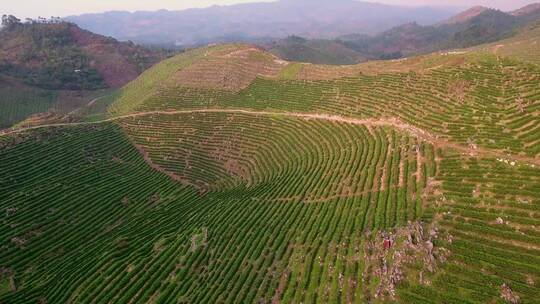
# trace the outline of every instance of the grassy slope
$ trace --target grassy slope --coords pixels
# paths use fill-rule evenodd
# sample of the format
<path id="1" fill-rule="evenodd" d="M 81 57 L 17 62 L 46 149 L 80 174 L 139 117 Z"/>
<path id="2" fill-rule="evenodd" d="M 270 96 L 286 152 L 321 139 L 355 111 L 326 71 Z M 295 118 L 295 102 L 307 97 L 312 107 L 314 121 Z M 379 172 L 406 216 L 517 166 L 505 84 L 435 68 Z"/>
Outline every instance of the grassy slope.
<path id="1" fill-rule="evenodd" d="M 277 301 L 288 302 L 367 302 L 391 300 L 387 283 L 380 280 L 380 261 L 384 256 L 393 270 L 396 263 L 394 251 L 413 258 L 398 268 L 407 278 L 397 286 L 397 301 L 407 303 L 499 303 L 501 286 L 506 283 L 524 303 L 533 303 L 540 292 L 540 235 L 538 230 L 540 210 L 540 171 L 532 165 L 505 159 L 481 158 L 431 146 L 392 129 L 272 116 L 200 113 L 123 118 L 115 124 L 36 131 L 17 137 L 0 137 L 0 173 L 0 208 L 7 211 L 2 215 L 0 265 L 13 271 L 19 291 L 0 294 L 1 301 L 21 303 L 43 298 L 50 302 L 102 302 L 135 303 L 180 301 L 194 303 Z M 258 77 L 246 88 L 228 88 L 210 77 L 211 86 L 185 82 L 181 75 L 201 75 L 197 70 L 207 71 L 209 61 L 218 72 L 223 62 L 208 57 L 233 55 L 247 46 L 227 46 L 193 51 L 156 66 L 123 90 L 110 108 L 112 116 L 142 111 L 209 108 L 236 108 L 325 113 L 364 118 L 393 116 L 463 145 L 471 142 L 490 149 L 504 149 L 533 156 L 539 154 L 538 121 L 538 67 L 487 55 L 465 54 L 435 55 L 414 59 L 341 68 L 293 64 L 272 76 Z M 430 235 L 433 227 L 439 228 L 433 259 L 424 253 L 426 239 L 415 233 L 413 245 L 403 245 L 411 231 L 407 221 L 424 220 L 425 235 Z M 388 253 L 380 253 L 380 230 L 389 231 L 404 229 L 405 234 Z M 250 60 L 267 62 L 268 56 L 250 56 Z M 252 75 L 251 68 L 238 67 L 243 73 Z M 383 294 L 373 299 L 379 286 Z"/>

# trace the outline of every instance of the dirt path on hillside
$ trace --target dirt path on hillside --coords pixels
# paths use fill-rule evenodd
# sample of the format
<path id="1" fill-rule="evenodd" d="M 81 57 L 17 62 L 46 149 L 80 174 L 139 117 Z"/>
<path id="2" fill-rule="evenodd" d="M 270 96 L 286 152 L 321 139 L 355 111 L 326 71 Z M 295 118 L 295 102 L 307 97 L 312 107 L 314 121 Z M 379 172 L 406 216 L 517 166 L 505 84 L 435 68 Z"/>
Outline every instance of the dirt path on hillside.
<path id="1" fill-rule="evenodd" d="M 513 154 L 509 154 L 501 151 L 478 147 L 472 147 L 452 142 L 414 126 L 401 121 L 395 118 L 376 118 L 361 119 L 349 118 L 337 115 L 310 113 L 287 112 L 257 111 L 237 109 L 199 109 L 197 110 L 161 111 L 154 111 L 135 113 L 127 115 L 118 116 L 103 120 L 94 122 L 64 123 L 43 125 L 9 131 L 0 132 L 0 136 L 4 136 L 21 133 L 31 130 L 54 127 L 93 125 L 125 119 L 154 115 L 173 115 L 184 114 L 207 113 L 218 113 L 241 114 L 263 116 L 286 117 L 290 117 L 309 120 L 320 120 L 357 125 L 380 127 L 389 127 L 404 131 L 419 139 L 430 143 L 436 147 L 443 148 L 450 148 L 468 155 L 480 157 L 487 157 L 498 158 L 540 166 L 540 158 L 531 157 Z"/>

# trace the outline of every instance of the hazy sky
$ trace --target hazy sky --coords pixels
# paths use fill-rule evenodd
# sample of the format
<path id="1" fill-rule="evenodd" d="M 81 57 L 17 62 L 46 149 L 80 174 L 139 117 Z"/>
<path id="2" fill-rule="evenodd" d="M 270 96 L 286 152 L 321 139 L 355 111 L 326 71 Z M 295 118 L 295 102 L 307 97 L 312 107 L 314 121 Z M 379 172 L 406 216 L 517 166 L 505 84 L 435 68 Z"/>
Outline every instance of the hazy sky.
<path id="1" fill-rule="evenodd" d="M 62 16 L 93 12 L 100 12 L 112 10 L 154 10 L 163 9 L 176 10 L 194 7 L 204 7 L 214 5 L 224 5 L 237 3 L 256 2 L 261 2 L 265 0 L 0 0 L 0 14 L 12 14 L 22 18 L 42 16 L 46 17 L 53 16 Z M 371 2 L 380 2 L 392 4 L 409 5 L 430 5 L 459 6 L 468 7 L 474 5 L 482 5 L 507 10 L 514 9 L 540 0 L 371 0 Z"/>

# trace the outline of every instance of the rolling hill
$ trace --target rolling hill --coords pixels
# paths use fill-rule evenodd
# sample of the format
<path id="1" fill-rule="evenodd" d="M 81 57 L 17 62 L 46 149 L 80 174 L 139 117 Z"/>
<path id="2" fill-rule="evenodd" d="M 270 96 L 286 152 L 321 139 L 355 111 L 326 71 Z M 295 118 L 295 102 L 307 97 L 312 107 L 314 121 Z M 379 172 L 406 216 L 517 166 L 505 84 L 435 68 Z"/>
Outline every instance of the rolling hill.
<path id="1" fill-rule="evenodd" d="M 0 30 L 0 92 L 0 129 L 12 126 L 33 114 L 48 112 L 45 116 L 50 116 L 52 112 L 61 115 L 68 114 L 97 97 L 122 86 L 134 79 L 144 70 L 167 56 L 166 52 L 159 50 L 151 50 L 129 43 L 124 43 L 83 30 L 74 24 L 53 20 L 34 20 L 24 23 L 12 16 L 4 16 L 4 26 Z"/>
<path id="2" fill-rule="evenodd" d="M 0 136 L 0 218 L 0 302 L 98 303 L 308 303 L 535 303 L 540 293 L 540 97 L 540 65 L 521 61 L 523 47 L 506 49 L 505 55 L 491 53 L 488 44 L 478 50 L 443 52 L 405 59 L 340 66 L 305 64 L 285 61 L 257 47 L 243 43 L 198 48 L 158 63 L 119 91 L 103 108 L 107 116 L 99 121 L 58 124 L 14 131 Z M 536 31 L 528 31 L 523 43 L 533 53 Z"/>
<path id="3" fill-rule="evenodd" d="M 375 58 L 380 57 L 380 54 L 397 53 L 407 56 L 432 52 L 437 50 L 468 47 L 507 38 L 513 35 L 517 29 L 540 19 L 540 7 L 536 5 L 530 5 L 514 12 L 506 12 L 480 7 L 474 7 L 438 24 L 425 26 L 414 23 L 402 25 L 380 34 L 372 37 L 360 36 L 344 37 L 343 41 L 346 46 L 361 53 Z"/>

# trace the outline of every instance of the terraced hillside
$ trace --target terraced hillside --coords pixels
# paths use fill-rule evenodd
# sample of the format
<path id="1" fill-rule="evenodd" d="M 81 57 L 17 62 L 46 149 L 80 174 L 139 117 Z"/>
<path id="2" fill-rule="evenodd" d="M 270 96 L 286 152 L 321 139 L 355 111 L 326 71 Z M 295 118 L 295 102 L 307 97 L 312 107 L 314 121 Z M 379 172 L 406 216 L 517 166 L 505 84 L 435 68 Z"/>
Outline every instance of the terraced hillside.
<path id="1" fill-rule="evenodd" d="M 160 64 L 124 90 L 125 94 L 110 108 L 114 116 L 138 112 L 208 108 L 243 108 L 247 109 L 320 113 L 358 118 L 380 118 L 391 117 L 432 132 L 441 138 L 465 145 L 472 145 L 535 157 L 540 154 L 540 119 L 538 115 L 540 107 L 540 67 L 488 54 L 446 53 L 383 64 L 375 75 L 372 64 L 343 67 L 329 67 L 291 63 L 277 73 L 273 72 L 283 62 L 245 46 L 238 46 L 242 51 L 231 51 L 232 57 L 242 53 L 250 53 L 252 61 L 258 60 L 267 69 L 253 70 L 236 69 L 242 76 L 234 76 L 251 80 L 250 84 L 237 88 L 227 88 L 225 84 L 229 78 L 214 79 L 219 74 L 207 72 L 209 66 L 220 72 L 228 70 L 233 61 L 227 61 L 225 55 L 215 54 L 224 48 L 207 50 L 197 63 L 181 70 L 173 70 L 170 63 Z M 197 76 L 193 78 L 205 83 L 207 88 L 181 79 L 181 75 L 189 73 Z M 201 54 L 202 49 L 184 56 L 178 57 L 174 60 L 185 60 Z M 204 74 L 212 75 L 208 82 L 204 82 Z M 152 87 L 138 84 L 158 83 Z"/>
<path id="2" fill-rule="evenodd" d="M 100 106 L 111 104 L 107 117 L 97 121 L 44 126 L 2 134 L 0 141 L 0 225 L 0 303 L 315 303 L 536 303 L 540 294 L 540 216 L 539 66 L 484 53 L 450 53 L 386 62 L 376 68 L 372 63 L 338 68 L 285 62 L 252 46 L 230 45 L 197 49 L 153 67 Z"/>

